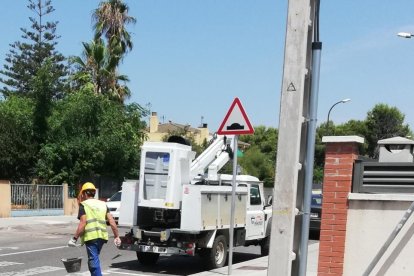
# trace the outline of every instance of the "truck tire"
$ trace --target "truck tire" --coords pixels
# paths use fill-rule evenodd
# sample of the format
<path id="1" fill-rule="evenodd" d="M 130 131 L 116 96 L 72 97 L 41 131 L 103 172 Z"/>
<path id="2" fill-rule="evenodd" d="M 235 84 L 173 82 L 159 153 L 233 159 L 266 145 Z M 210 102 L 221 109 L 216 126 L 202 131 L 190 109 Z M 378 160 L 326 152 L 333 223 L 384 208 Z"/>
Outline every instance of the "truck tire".
<path id="1" fill-rule="evenodd" d="M 264 256 L 268 256 L 269 254 L 270 242 L 270 238 L 269 236 L 265 238 L 260 242 L 261 251 L 261 255 Z"/>
<path id="2" fill-rule="evenodd" d="M 206 260 L 207 264 L 210 269 L 220 268 L 224 266 L 227 260 L 227 251 L 228 247 L 227 245 L 226 238 L 222 235 L 220 235 L 215 238 L 212 249 L 206 249 L 205 254 L 203 254 Z"/>
<path id="3" fill-rule="evenodd" d="M 138 252 L 137 252 L 136 251 L 138 261 L 143 265 L 146 266 L 153 265 L 157 262 L 159 257 L 159 253 Z"/>

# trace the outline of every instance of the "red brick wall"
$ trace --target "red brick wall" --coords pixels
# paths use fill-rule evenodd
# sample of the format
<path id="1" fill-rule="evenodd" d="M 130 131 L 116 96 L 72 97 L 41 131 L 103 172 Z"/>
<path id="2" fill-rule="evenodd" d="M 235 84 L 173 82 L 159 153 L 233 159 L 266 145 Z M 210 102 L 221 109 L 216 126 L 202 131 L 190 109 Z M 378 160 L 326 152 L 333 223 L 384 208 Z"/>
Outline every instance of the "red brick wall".
<path id="1" fill-rule="evenodd" d="M 347 198 L 352 186 L 352 176 L 354 160 L 358 157 L 358 144 L 354 142 L 344 142 L 342 143 L 327 143 L 326 147 L 325 160 L 323 190 L 323 198 L 319 253 L 318 270 L 318 276 L 322 276 L 333 275 L 337 276 L 343 274 L 343 268 L 347 215 L 348 203 Z"/>

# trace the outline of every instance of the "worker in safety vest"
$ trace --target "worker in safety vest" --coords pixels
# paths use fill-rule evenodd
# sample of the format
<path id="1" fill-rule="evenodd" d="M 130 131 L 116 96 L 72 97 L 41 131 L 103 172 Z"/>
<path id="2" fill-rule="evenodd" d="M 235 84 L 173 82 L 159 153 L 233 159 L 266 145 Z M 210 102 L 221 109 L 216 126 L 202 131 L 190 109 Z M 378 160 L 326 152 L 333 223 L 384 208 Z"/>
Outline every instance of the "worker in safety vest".
<path id="1" fill-rule="evenodd" d="M 68 246 L 76 246 L 76 243 L 79 237 L 81 238 L 81 245 L 85 244 L 86 246 L 88 258 L 88 265 L 91 275 L 96 276 L 102 275 L 101 270 L 99 257 L 103 244 L 108 241 L 108 234 L 106 224 L 107 219 L 114 235 L 114 245 L 119 246 L 121 242 L 116 224 L 105 203 L 105 202 L 95 199 L 96 188 L 92 183 L 88 182 L 82 186 L 80 194 L 80 201 L 78 217 L 80 221 L 74 236 L 68 243 Z"/>

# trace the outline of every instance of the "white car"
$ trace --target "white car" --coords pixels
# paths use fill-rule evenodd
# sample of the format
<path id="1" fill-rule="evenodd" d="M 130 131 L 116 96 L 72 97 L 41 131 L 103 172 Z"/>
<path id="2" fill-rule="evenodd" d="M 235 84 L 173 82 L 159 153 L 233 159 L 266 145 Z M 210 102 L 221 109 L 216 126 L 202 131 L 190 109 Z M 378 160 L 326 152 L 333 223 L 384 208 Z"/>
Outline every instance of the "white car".
<path id="1" fill-rule="evenodd" d="M 123 192 L 119 191 L 116 193 L 107 200 L 106 204 L 111 214 L 116 222 L 118 222 L 119 218 L 120 207 L 121 203 L 121 197 L 122 193 Z"/>

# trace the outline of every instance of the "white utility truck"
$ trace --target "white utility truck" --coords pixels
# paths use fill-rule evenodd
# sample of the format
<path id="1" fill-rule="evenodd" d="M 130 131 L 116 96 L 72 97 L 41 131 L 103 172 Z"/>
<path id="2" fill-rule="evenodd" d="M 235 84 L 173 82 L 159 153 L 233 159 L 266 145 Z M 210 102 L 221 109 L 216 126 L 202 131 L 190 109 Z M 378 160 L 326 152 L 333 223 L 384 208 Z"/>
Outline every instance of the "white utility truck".
<path id="1" fill-rule="evenodd" d="M 193 255 L 198 254 L 204 258 L 209 268 L 216 268 L 221 267 L 226 263 L 229 240 L 232 194 L 232 175 L 218 174 L 219 170 L 232 158 L 233 151 L 231 147 L 234 137 L 230 136 L 216 136 L 208 148 L 194 160 L 195 155 L 190 146 L 177 139 L 172 139 L 168 142 L 145 142 L 142 147 L 139 183 L 137 191 L 136 200 L 129 200 L 131 206 L 126 206 L 123 200 L 122 210 L 128 209 L 132 217 L 132 228 L 125 236 L 121 237 L 122 243 L 119 248 L 123 250 L 131 250 L 136 251 L 139 262 L 145 265 L 156 264 L 160 254 L 167 255 Z M 265 203 L 262 183 L 255 177 L 247 175 L 237 175 L 236 180 L 237 185 L 235 202 L 234 241 L 234 246 L 260 245 L 262 254 L 267 256 L 269 249 L 269 240 L 272 211 L 270 204 Z"/>

